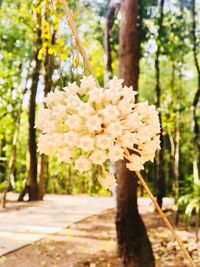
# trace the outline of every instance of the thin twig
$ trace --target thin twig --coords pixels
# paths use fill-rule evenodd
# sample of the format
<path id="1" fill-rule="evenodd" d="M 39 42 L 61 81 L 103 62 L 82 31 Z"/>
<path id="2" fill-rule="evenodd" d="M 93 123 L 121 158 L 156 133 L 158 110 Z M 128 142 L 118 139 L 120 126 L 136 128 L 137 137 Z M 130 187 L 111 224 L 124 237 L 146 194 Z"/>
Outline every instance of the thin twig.
<path id="1" fill-rule="evenodd" d="M 178 243 L 181 249 L 184 253 L 186 257 L 189 261 L 192 267 L 197 267 L 195 263 L 193 261 L 187 250 L 184 245 L 182 241 L 173 228 L 171 224 L 167 218 L 158 204 L 155 197 L 154 197 L 149 188 L 147 184 L 144 179 L 140 173 L 141 172 L 136 172 L 136 174 L 141 183 L 146 191 L 149 195 L 151 199 L 154 204 L 154 205 L 158 211 L 160 215 L 160 216 L 165 223 L 167 227 L 168 227 L 172 234 L 174 238 Z"/>
<path id="2" fill-rule="evenodd" d="M 187 250 L 184 245 L 182 241 L 175 231 L 173 227 L 167 218 L 158 204 L 156 199 L 153 195 L 146 182 L 143 177 L 139 171 L 137 171 L 135 172 L 142 185 L 150 197 L 152 201 L 160 216 L 168 228 L 171 232 L 174 238 L 178 243 L 181 249 L 190 263 L 192 267 L 197 267 L 195 263 L 193 261 Z M 128 160 L 129 159 L 131 155 L 130 154 L 128 150 L 129 149 L 125 149 L 125 156 Z"/>
<path id="3" fill-rule="evenodd" d="M 68 5 L 66 1 L 67 0 L 62 0 L 63 8 L 65 14 L 69 25 L 74 36 L 74 38 L 76 42 L 83 59 L 84 62 L 87 68 L 91 74 L 94 78 L 98 87 L 100 87 L 95 75 L 95 74 L 88 58 L 82 43 L 79 37 L 78 32 L 76 25 L 74 21 Z"/>

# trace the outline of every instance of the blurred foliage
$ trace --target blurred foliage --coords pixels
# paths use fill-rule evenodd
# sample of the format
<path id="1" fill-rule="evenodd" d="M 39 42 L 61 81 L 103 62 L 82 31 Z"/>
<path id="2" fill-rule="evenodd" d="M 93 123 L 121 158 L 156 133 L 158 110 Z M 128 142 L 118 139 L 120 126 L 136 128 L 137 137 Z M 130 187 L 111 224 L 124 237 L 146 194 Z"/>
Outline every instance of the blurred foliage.
<path id="1" fill-rule="evenodd" d="M 200 220 L 200 181 L 196 181 L 195 183 L 193 177 L 190 178 L 193 178 L 189 180 L 186 186 L 185 184 L 182 189 L 186 193 L 181 196 L 178 201 L 178 208 L 184 212 L 185 221 L 188 225 L 189 220 L 191 219 L 192 215 L 195 215 L 199 224 Z"/>
<path id="2" fill-rule="evenodd" d="M 192 117 L 191 106 L 197 86 L 197 77 L 193 58 L 192 49 L 190 1 L 167 1 L 165 8 L 163 26 L 160 39 L 157 38 L 158 28 L 158 1 L 140 0 L 138 21 L 139 35 L 141 47 L 140 60 L 139 97 L 141 101 L 148 100 L 152 105 L 155 101 L 155 73 L 154 62 L 158 41 L 161 45 L 161 76 L 162 100 L 161 110 L 163 119 L 165 143 L 165 157 L 166 189 L 168 195 L 173 195 L 173 177 L 170 138 L 174 139 L 175 131 L 175 115 L 177 111 L 177 97 L 180 101 L 179 109 L 180 115 L 180 195 L 185 195 L 179 202 L 191 204 L 189 200 L 195 197 L 196 186 L 191 178 L 193 172 L 192 167 L 193 162 L 192 127 L 191 123 Z M 28 126 L 27 117 L 29 90 L 31 81 L 29 77 L 34 65 L 32 61 L 32 50 L 35 26 L 33 21 L 35 1 L 27 0 L 18 0 L 14 1 L 2 0 L 0 7 L 0 37 L 0 118 L 0 190 L 3 189 L 15 126 L 16 117 L 23 101 L 23 109 L 21 116 L 20 132 L 17 147 L 17 155 L 15 167 L 15 191 L 21 191 L 27 177 L 27 160 L 26 156 L 28 137 Z M 70 81 L 75 80 L 79 81 L 82 75 L 87 73 L 83 62 L 73 39 L 62 10 L 61 1 L 41 0 L 42 28 L 42 46 L 38 57 L 44 63 L 46 51 L 54 55 L 55 61 L 53 76 L 53 90 L 57 89 L 62 90 L 63 85 Z M 80 35 L 90 59 L 99 82 L 103 85 L 104 73 L 104 52 L 103 45 L 105 17 L 109 1 L 97 0 L 84 0 L 78 1 L 70 0 L 69 3 L 79 30 Z M 102 188 L 98 183 L 96 170 L 90 173 L 79 174 L 70 166 L 61 164 L 54 158 L 49 158 L 46 185 L 47 193 L 67 193 L 71 194 L 82 193 L 105 195 L 111 194 Z M 112 65 L 114 74 L 118 74 L 119 33 L 120 21 L 120 12 L 115 20 L 111 33 Z M 42 103 L 44 83 L 44 70 L 42 69 L 38 86 L 37 103 L 39 107 Z M 154 173 L 154 165 L 148 162 L 146 169 L 149 181 L 153 189 L 155 188 Z M 200 35 L 197 31 L 197 42 L 199 45 Z M 53 34 L 55 35 L 55 42 L 51 43 Z M 22 96 L 25 89 L 28 90 L 22 100 Z M 185 208 L 189 214 L 193 208 Z M 200 23 L 199 17 L 197 23 L 199 29 Z M 182 184 L 186 188 L 188 192 L 184 191 Z M 199 13 L 200 7 L 196 6 Z"/>

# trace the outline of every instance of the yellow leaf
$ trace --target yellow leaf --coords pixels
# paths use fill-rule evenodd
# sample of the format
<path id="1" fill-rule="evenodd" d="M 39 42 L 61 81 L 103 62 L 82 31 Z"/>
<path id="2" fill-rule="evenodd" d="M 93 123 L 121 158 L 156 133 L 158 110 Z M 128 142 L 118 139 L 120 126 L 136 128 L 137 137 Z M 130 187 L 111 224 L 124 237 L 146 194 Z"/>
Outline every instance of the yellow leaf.
<path id="1" fill-rule="evenodd" d="M 39 60 L 43 59 L 42 58 L 42 53 L 39 52 L 38 57 Z"/>
<path id="2" fill-rule="evenodd" d="M 68 239 L 71 240 L 75 239 L 74 238 L 74 236 L 72 235 L 68 235 Z"/>
<path id="3" fill-rule="evenodd" d="M 49 54 L 53 54 L 54 53 L 54 49 L 53 48 L 49 48 L 48 51 Z"/>
<path id="4" fill-rule="evenodd" d="M 54 29 L 57 30 L 59 29 L 59 24 L 57 23 L 55 24 L 54 25 Z"/>
<path id="5" fill-rule="evenodd" d="M 60 59 L 62 60 L 66 60 L 67 58 L 67 54 L 61 54 Z"/>

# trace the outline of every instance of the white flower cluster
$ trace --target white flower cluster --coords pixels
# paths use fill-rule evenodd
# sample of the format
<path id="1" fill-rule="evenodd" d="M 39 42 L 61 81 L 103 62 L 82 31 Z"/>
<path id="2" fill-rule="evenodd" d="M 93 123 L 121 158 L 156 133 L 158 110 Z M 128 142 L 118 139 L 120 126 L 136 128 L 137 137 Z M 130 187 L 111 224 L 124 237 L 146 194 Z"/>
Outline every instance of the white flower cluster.
<path id="1" fill-rule="evenodd" d="M 47 155 L 56 155 L 59 160 L 74 165 L 79 172 L 83 172 L 91 170 L 92 166 L 98 165 L 102 174 L 99 178 L 100 183 L 110 189 L 115 182 L 114 174 L 109 167 L 109 162 L 114 162 L 124 158 L 128 159 L 127 168 L 133 171 L 139 171 L 143 169 L 145 161 L 154 160 L 155 152 L 159 147 L 159 136 L 160 128 L 158 116 L 154 106 L 149 106 L 147 102 L 141 103 L 135 103 L 135 98 L 136 92 L 130 87 L 122 86 L 122 80 L 115 77 L 106 84 L 105 88 L 97 88 L 93 76 L 83 77 L 79 87 L 75 82 L 70 84 L 61 91 L 50 92 L 45 99 L 46 107 L 39 111 L 36 127 L 42 131 L 39 137 L 38 151 Z"/>

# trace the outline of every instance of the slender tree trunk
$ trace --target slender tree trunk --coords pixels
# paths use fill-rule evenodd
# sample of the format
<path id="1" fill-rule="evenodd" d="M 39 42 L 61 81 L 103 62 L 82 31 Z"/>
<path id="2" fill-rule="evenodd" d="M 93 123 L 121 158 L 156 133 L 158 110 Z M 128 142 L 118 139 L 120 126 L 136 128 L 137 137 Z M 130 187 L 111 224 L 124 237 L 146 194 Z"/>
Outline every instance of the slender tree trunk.
<path id="1" fill-rule="evenodd" d="M 16 153 L 17 139 L 18 139 L 20 119 L 19 119 L 17 123 L 16 122 L 15 130 L 12 143 L 12 147 L 9 160 L 8 167 L 8 171 L 6 177 L 6 183 L 5 188 L 3 192 L 2 203 L 2 207 L 5 208 L 6 206 L 6 197 L 7 193 L 12 187 L 11 181 L 14 171 L 16 157 Z"/>
<path id="2" fill-rule="evenodd" d="M 6 185 L 3 193 L 2 202 L 2 207 L 5 208 L 6 206 L 6 196 L 8 191 L 13 187 L 14 179 L 14 173 L 15 165 L 17 150 L 17 143 L 20 127 L 20 121 L 22 109 L 23 99 L 23 96 L 20 104 L 21 105 L 17 117 L 15 124 L 15 131 L 13 136 L 12 147 L 9 160 L 8 169 L 6 177 Z M 24 97 L 24 95 L 26 91 L 25 89 L 23 95 Z"/>
<path id="3" fill-rule="evenodd" d="M 193 171 L 194 181 L 196 184 L 199 183 L 200 175 L 199 170 L 200 172 L 200 127 L 198 121 L 199 114 L 198 113 L 197 108 L 199 103 L 200 95 L 200 66 L 198 60 L 197 45 L 196 28 L 196 1 L 192 0 L 192 29 L 193 49 L 193 53 L 196 70 L 198 79 L 197 90 L 194 97 L 192 109 L 193 109 L 193 145 L 194 149 L 193 164 Z M 199 239 L 198 234 L 199 236 L 200 215 L 200 210 L 196 215 L 196 240 L 198 241 Z"/>
<path id="4" fill-rule="evenodd" d="M 197 107 L 199 102 L 200 96 L 200 68 L 198 60 L 197 46 L 196 29 L 196 1 L 192 0 L 192 29 L 193 49 L 193 53 L 195 65 L 197 73 L 198 81 L 197 90 L 194 97 L 192 109 L 193 109 L 193 140 L 194 146 L 193 144 L 194 149 L 193 164 L 193 168 L 194 182 L 198 182 L 200 178 L 199 174 L 200 166 L 200 152 L 199 154 L 200 148 L 200 131 L 198 121 Z"/>
<path id="5" fill-rule="evenodd" d="M 180 155 L 180 111 L 178 110 L 176 111 L 175 120 L 175 152 L 174 161 L 175 159 L 174 166 L 175 182 L 174 186 L 175 194 L 175 203 L 177 203 L 179 196 L 179 173 Z"/>
<path id="6" fill-rule="evenodd" d="M 40 50 L 42 41 L 41 36 L 41 2 L 37 0 L 35 11 L 36 15 L 36 26 L 35 41 L 33 49 L 33 58 L 34 66 L 32 74 L 32 84 L 30 89 L 29 110 L 28 118 L 29 126 L 29 139 L 28 143 L 29 151 L 29 161 L 28 178 L 27 183 L 23 191 L 19 197 L 18 201 L 22 201 L 26 193 L 28 193 L 29 197 L 29 201 L 36 200 L 38 200 L 37 174 L 37 150 L 36 137 L 35 120 L 36 98 L 37 89 L 38 85 L 41 66 L 41 62 L 38 58 L 39 50 Z"/>
<path id="7" fill-rule="evenodd" d="M 1 142 L 1 148 L 0 155 L 1 159 L 0 160 L 0 177 L 2 180 L 3 182 L 6 172 L 6 168 L 4 163 L 6 160 L 6 151 L 5 153 L 6 140 L 5 133 L 3 133 L 3 136 Z"/>
<path id="8" fill-rule="evenodd" d="M 169 135 L 170 145 L 170 157 L 172 173 L 172 179 L 173 193 L 175 190 L 174 186 L 175 187 L 174 183 L 175 179 L 175 136 L 175 126 L 174 126 Z M 176 68 L 175 63 L 176 62 L 172 61 L 172 67 L 171 84 L 171 89 L 172 99 L 173 97 L 175 86 L 175 72 Z M 172 101 L 172 105 L 174 104 Z"/>
<path id="9" fill-rule="evenodd" d="M 174 168 L 175 182 L 174 186 L 175 198 L 175 203 L 177 203 L 179 196 L 179 185 L 180 167 L 180 103 L 181 99 L 182 83 L 182 67 L 180 67 L 179 72 L 179 86 L 178 93 L 176 96 L 176 105 L 175 124 L 175 142 L 174 161 Z"/>
<path id="10" fill-rule="evenodd" d="M 116 224 L 118 243 L 119 253 L 123 260 L 124 266 L 135 267 L 151 267 L 155 266 L 153 254 L 150 242 L 148 238 L 144 224 L 139 214 L 137 204 L 137 176 L 126 168 L 126 161 L 123 160 L 116 163 L 116 176 L 118 184 L 117 191 L 117 205 Z M 133 85 L 135 90 L 138 88 L 139 60 L 139 49 L 137 28 L 136 23 L 137 25 L 138 4 L 137 0 L 121 0 L 121 18 L 120 41 L 120 77 L 124 79 L 124 84 L 128 86 Z"/>
<path id="11" fill-rule="evenodd" d="M 112 57 L 111 50 L 112 52 L 110 40 L 111 36 L 111 31 L 113 27 L 115 19 L 118 13 L 120 6 L 120 0 L 110 0 L 108 10 L 106 15 L 106 19 L 104 35 L 104 49 L 105 67 L 104 82 L 106 82 L 110 79 L 112 78 Z"/>
<path id="12" fill-rule="evenodd" d="M 164 155 L 164 144 L 163 139 L 162 122 L 162 118 L 160 110 L 159 112 L 159 117 L 161 129 L 160 138 L 160 145 L 161 149 L 156 153 L 155 164 L 156 171 L 155 173 L 157 184 L 157 201 L 161 208 L 162 206 L 162 200 L 165 194 L 165 175 L 163 167 Z M 162 32 L 163 21 L 164 15 L 164 4 L 165 0 L 161 0 L 160 7 L 160 15 L 158 27 L 159 27 L 158 32 L 158 38 L 156 56 L 155 60 L 156 80 L 156 106 L 158 110 L 160 109 L 161 105 L 161 95 L 160 74 L 160 59 L 159 59 L 161 52 L 160 53 L 161 46 L 160 39 Z"/>
<path id="13" fill-rule="evenodd" d="M 44 96 L 45 98 L 50 91 L 51 91 L 52 83 L 52 77 L 54 69 L 54 55 L 48 53 L 49 47 L 49 45 L 46 49 L 46 53 L 44 63 L 44 69 L 45 73 L 44 78 Z M 38 183 L 38 199 L 42 201 L 45 193 L 45 177 L 47 173 L 48 163 L 48 157 L 44 154 L 43 154 L 39 156 L 39 160 Z M 56 44 L 55 43 L 56 34 L 55 29 L 52 35 L 51 44 L 52 45 Z M 47 21 L 48 19 L 49 7 L 47 4 L 45 15 Z"/>

